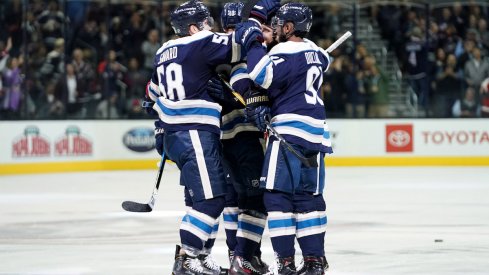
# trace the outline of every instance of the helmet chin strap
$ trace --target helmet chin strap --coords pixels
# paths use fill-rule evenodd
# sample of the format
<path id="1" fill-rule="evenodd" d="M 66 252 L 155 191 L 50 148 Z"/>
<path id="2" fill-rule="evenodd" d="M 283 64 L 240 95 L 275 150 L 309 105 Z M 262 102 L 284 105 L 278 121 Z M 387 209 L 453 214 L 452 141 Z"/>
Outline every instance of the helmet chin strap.
<path id="1" fill-rule="evenodd" d="M 290 31 L 292 32 L 286 33 L 284 31 L 284 26 L 280 27 L 282 28 L 282 32 L 280 36 L 279 37 L 279 41 L 282 42 L 287 42 L 294 34 L 295 30 Z"/>
<path id="2" fill-rule="evenodd" d="M 295 28 L 290 31 L 289 33 L 285 33 L 284 29 L 285 25 L 285 23 L 282 27 L 281 25 L 281 34 L 279 38 L 279 41 L 282 42 L 286 42 L 294 35 L 295 29 Z M 276 34 L 275 30 L 274 33 Z"/>

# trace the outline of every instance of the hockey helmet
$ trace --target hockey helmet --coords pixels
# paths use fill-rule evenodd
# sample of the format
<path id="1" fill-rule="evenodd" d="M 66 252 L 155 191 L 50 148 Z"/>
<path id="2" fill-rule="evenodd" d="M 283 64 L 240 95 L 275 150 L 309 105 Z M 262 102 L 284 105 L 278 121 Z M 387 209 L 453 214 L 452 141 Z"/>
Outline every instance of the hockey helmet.
<path id="1" fill-rule="evenodd" d="M 312 10 L 307 6 L 301 3 L 287 3 L 280 7 L 275 16 L 272 20 L 272 27 L 276 29 L 276 26 L 283 26 L 287 22 L 292 22 L 294 25 L 295 33 L 298 34 L 302 33 L 304 35 L 309 32 L 310 28 L 311 28 L 313 16 L 312 15 Z"/>
<path id="2" fill-rule="evenodd" d="M 223 29 L 234 28 L 242 19 L 241 13 L 244 6 L 245 5 L 241 2 L 230 2 L 225 4 L 221 13 L 221 24 Z"/>
<path id="3" fill-rule="evenodd" d="M 208 25 L 212 27 L 213 22 L 212 18 L 208 9 L 201 1 L 192 0 L 184 3 L 179 6 L 176 10 L 171 13 L 171 24 L 174 31 L 176 35 L 181 36 L 186 36 L 190 35 L 189 30 L 189 25 L 196 25 L 200 30 L 204 30 L 204 23 L 207 18 Z"/>

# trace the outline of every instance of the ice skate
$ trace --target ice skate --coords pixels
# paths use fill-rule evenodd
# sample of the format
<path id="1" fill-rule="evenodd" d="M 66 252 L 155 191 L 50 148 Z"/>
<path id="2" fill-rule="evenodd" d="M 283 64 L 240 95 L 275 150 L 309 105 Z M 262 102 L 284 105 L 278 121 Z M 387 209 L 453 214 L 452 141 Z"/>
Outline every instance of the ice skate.
<path id="1" fill-rule="evenodd" d="M 264 274 L 254 268 L 251 263 L 243 258 L 243 257 L 235 255 L 231 264 L 228 274 L 233 275 L 255 275 Z"/>
<path id="2" fill-rule="evenodd" d="M 234 251 L 230 250 L 228 250 L 228 253 L 229 263 L 231 267 L 234 257 Z"/>
<path id="3" fill-rule="evenodd" d="M 269 272 L 265 274 L 268 275 L 296 275 L 298 274 L 296 270 L 295 264 L 294 257 L 290 257 L 286 258 L 279 258 L 277 259 L 275 264 L 269 268 Z"/>
<path id="4" fill-rule="evenodd" d="M 263 262 L 261 258 L 257 256 L 253 256 L 253 257 L 250 262 L 251 266 L 261 274 L 264 274 L 268 272 L 269 270 L 269 266 L 264 262 Z"/>
<path id="5" fill-rule="evenodd" d="M 321 257 L 307 256 L 304 258 L 302 267 L 298 270 L 297 274 L 300 275 L 324 275 L 329 266 L 327 261 L 325 257 Z"/>
<path id="6" fill-rule="evenodd" d="M 202 265 L 200 261 L 197 257 L 192 257 L 186 254 L 180 254 L 181 247 L 177 244 L 175 254 L 175 262 L 173 268 L 172 275 L 200 275 L 205 274 Z"/>
<path id="7" fill-rule="evenodd" d="M 223 268 L 215 262 L 215 261 L 211 255 L 202 254 L 198 256 L 198 257 L 204 270 L 203 274 L 212 275 L 227 274 L 227 269 Z"/>

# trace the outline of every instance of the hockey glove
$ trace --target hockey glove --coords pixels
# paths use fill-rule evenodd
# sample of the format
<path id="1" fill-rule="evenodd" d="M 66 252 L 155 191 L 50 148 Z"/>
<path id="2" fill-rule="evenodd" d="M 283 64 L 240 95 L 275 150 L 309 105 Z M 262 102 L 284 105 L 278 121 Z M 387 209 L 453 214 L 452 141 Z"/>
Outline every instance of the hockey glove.
<path id="1" fill-rule="evenodd" d="M 159 121 L 155 121 L 155 146 L 157 151 L 159 155 L 162 155 L 164 150 L 164 130 L 162 127 L 162 122 L 158 120 Z"/>
<path id="2" fill-rule="evenodd" d="M 230 89 L 224 84 L 222 79 L 218 76 L 211 78 L 208 82 L 206 89 L 208 94 L 218 103 L 222 106 L 232 109 L 239 109 L 243 107 L 239 100 L 235 97 Z"/>
<path id="3" fill-rule="evenodd" d="M 158 113 L 153 109 L 155 102 L 153 101 L 145 95 L 145 96 L 142 102 L 141 107 L 145 109 L 146 113 L 149 115 L 158 117 Z"/>
<path id="4" fill-rule="evenodd" d="M 268 97 L 264 91 L 265 90 L 250 90 L 246 95 L 246 105 L 245 112 L 247 121 L 253 123 L 260 131 L 264 132 L 266 129 L 266 120 L 270 113 L 270 109 L 268 105 L 269 101 Z"/>
<path id="5" fill-rule="evenodd" d="M 243 22 L 236 25 L 235 36 L 236 43 L 240 44 L 244 49 L 247 52 L 255 42 L 259 42 L 261 44 L 264 40 L 260 25 L 257 21 L 250 20 L 249 21 Z"/>
<path id="6" fill-rule="evenodd" d="M 266 22 L 267 22 L 267 18 L 271 18 L 269 17 L 276 12 L 280 7 L 280 0 L 260 0 L 253 8 L 250 13 L 250 17 L 258 19 L 262 24 Z"/>
<path id="7" fill-rule="evenodd" d="M 223 100 L 224 98 L 224 89 L 222 81 L 219 77 L 215 76 L 210 79 L 207 84 L 206 90 L 210 97 L 219 102 Z"/>

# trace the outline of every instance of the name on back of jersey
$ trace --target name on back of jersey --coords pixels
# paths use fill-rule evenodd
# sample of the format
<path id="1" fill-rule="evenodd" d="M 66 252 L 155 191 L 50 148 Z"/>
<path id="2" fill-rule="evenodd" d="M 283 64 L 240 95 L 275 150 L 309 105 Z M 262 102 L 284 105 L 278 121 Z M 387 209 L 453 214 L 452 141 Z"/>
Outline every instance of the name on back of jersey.
<path id="1" fill-rule="evenodd" d="M 317 52 L 305 52 L 305 57 L 308 65 L 309 64 L 322 64 L 318 56 Z"/>
<path id="2" fill-rule="evenodd" d="M 160 64 L 167 61 L 171 59 L 173 59 L 177 58 L 178 51 L 178 47 L 172 47 L 163 51 L 163 52 L 160 56 L 159 64 Z"/>

